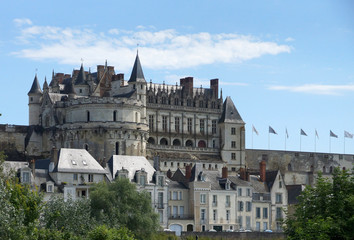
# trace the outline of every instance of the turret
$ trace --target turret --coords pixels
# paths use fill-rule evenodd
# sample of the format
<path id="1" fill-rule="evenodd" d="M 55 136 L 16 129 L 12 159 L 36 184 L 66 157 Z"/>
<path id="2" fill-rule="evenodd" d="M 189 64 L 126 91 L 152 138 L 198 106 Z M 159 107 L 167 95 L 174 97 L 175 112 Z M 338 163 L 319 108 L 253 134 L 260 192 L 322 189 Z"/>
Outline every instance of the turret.
<path id="1" fill-rule="evenodd" d="M 227 97 L 223 105 L 223 110 L 221 118 L 219 120 L 219 124 L 221 132 L 221 155 L 224 162 L 228 163 L 228 167 L 240 167 L 245 165 L 245 130 L 244 126 L 245 124 L 237 110 L 233 102 L 230 97 Z"/>
<path id="2" fill-rule="evenodd" d="M 89 86 L 87 81 L 86 74 L 83 67 L 83 64 L 81 64 L 81 66 L 74 84 L 74 90 L 77 95 L 82 96 L 88 96 L 89 94 Z"/>
<path id="3" fill-rule="evenodd" d="M 29 110 L 29 125 L 39 125 L 39 119 L 40 111 L 42 96 L 43 94 L 41 89 L 37 78 L 37 74 L 36 74 L 31 88 L 29 92 L 28 91 L 29 103 L 28 102 Z"/>

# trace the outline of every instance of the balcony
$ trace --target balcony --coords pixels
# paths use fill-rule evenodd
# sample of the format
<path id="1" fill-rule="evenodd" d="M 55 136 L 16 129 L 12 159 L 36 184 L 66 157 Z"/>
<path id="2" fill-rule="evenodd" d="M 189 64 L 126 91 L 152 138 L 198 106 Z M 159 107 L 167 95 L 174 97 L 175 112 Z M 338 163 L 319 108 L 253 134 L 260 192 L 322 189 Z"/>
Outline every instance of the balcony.
<path id="1" fill-rule="evenodd" d="M 194 219 L 193 215 L 187 214 L 171 214 L 173 215 L 169 215 L 168 219 L 171 220 L 176 219 L 187 220 Z"/>

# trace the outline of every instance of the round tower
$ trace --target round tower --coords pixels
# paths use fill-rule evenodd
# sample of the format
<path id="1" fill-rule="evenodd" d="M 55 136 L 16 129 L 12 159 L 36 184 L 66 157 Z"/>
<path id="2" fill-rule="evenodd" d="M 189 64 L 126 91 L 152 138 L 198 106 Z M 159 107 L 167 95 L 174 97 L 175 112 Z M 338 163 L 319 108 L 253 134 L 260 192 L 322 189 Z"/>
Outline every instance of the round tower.
<path id="1" fill-rule="evenodd" d="M 29 101 L 28 105 L 29 107 L 29 125 L 39 125 L 40 123 L 40 115 L 42 96 L 43 94 L 41 89 L 37 78 L 37 73 L 36 75 L 31 88 L 29 92 L 28 93 Z"/>

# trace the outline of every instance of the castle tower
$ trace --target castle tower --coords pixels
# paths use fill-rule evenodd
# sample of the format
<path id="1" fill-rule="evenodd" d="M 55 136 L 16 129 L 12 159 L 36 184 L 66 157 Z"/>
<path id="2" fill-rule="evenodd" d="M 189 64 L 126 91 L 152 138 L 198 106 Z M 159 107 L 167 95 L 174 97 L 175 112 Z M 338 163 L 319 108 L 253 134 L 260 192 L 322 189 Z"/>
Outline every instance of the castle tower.
<path id="1" fill-rule="evenodd" d="M 237 169 L 245 164 L 245 130 L 244 126 L 245 124 L 237 110 L 233 102 L 230 97 L 227 97 L 223 105 L 223 110 L 222 115 L 219 121 L 220 132 L 221 136 L 221 156 L 224 162 L 228 163 L 229 169 L 233 168 Z"/>
<path id="2" fill-rule="evenodd" d="M 74 90 L 77 95 L 82 96 L 88 96 L 89 94 L 89 87 L 88 83 L 86 79 L 86 74 L 83 67 L 83 65 L 82 63 L 78 75 L 74 83 Z"/>
<path id="3" fill-rule="evenodd" d="M 31 88 L 29 92 L 28 91 L 29 103 L 28 102 L 29 110 L 29 125 L 39 125 L 40 123 L 39 117 L 42 97 L 43 94 L 41 89 L 37 78 L 37 74 L 36 74 Z"/>
<path id="4" fill-rule="evenodd" d="M 136 117 L 141 120 L 136 120 L 137 122 L 146 123 L 146 86 L 147 84 L 144 76 L 139 57 L 137 52 L 136 57 L 132 71 L 128 84 L 136 91 L 136 97 L 138 101 L 141 101 L 142 105 L 142 110 L 140 114 L 140 117 Z"/>

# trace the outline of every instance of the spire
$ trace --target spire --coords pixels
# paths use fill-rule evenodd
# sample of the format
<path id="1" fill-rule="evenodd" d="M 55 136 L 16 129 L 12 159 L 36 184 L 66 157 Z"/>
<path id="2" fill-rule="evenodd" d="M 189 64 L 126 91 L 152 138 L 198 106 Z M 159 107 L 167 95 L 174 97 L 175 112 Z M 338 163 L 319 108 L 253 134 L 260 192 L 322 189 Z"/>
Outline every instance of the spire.
<path id="1" fill-rule="evenodd" d="M 76 85 L 81 85 L 86 84 L 86 76 L 84 71 L 83 64 L 81 64 L 80 70 L 77 78 L 75 82 Z"/>
<path id="2" fill-rule="evenodd" d="M 219 123 L 227 122 L 230 123 L 239 123 L 244 124 L 244 123 L 233 102 L 231 98 L 228 95 L 228 98 L 227 96 L 223 105 L 223 110 L 222 115 L 219 121 Z"/>
<path id="3" fill-rule="evenodd" d="M 131 75 L 131 76 L 128 82 L 146 82 L 144 76 L 140 62 L 138 54 L 137 53 L 135 61 Z"/>
<path id="4" fill-rule="evenodd" d="M 37 74 L 36 74 L 31 88 L 29 92 L 28 91 L 28 95 L 31 94 L 42 94 L 42 90 L 41 89 L 37 78 Z"/>
<path id="5" fill-rule="evenodd" d="M 69 96 L 72 95 L 76 95 L 76 93 L 74 89 L 73 84 L 74 83 L 70 82 L 66 84 L 64 88 L 64 92 L 67 94 L 69 94 Z"/>
<path id="6" fill-rule="evenodd" d="M 48 84 L 45 76 L 45 80 L 43 86 L 43 91 L 48 90 L 49 86 L 48 88 Z"/>

